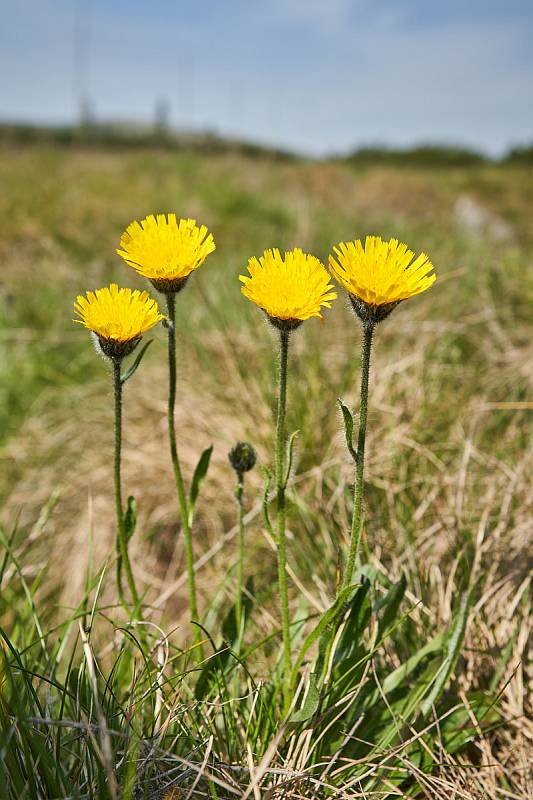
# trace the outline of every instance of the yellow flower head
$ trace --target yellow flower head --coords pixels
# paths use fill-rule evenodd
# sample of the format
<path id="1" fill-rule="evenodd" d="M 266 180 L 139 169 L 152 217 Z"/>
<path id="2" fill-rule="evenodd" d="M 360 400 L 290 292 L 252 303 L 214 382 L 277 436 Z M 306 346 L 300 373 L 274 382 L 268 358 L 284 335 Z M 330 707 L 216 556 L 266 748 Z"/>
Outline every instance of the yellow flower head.
<path id="1" fill-rule="evenodd" d="M 249 276 L 238 276 L 243 284 L 241 291 L 250 300 L 264 310 L 276 326 L 288 330 L 296 327 L 304 321 L 312 317 L 322 318 L 321 307 L 331 308 L 330 301 L 336 298 L 328 272 L 317 258 L 297 248 L 282 257 L 278 249 L 268 250 L 258 259 L 254 257 L 249 260 L 248 266 Z"/>
<path id="2" fill-rule="evenodd" d="M 149 279 L 158 290 L 167 293 L 177 292 L 183 287 L 190 274 L 201 265 L 209 254 L 215 250 L 214 239 L 205 226 L 198 227 L 194 219 L 177 219 L 174 213 L 147 216 L 142 222 L 133 221 L 121 236 L 121 248 L 116 251 L 122 258 L 140 274 Z"/>
<path id="3" fill-rule="evenodd" d="M 114 282 L 109 287 L 87 292 L 85 296 L 78 296 L 74 305 L 75 311 L 79 318 L 72 321 L 81 324 L 95 334 L 104 354 L 111 358 L 122 358 L 132 352 L 140 340 L 141 336 L 166 317 L 159 312 L 157 302 L 148 295 L 146 291 L 132 290 L 128 288 L 119 288 Z"/>
<path id="4" fill-rule="evenodd" d="M 356 313 L 365 321 L 377 322 L 385 318 L 398 303 L 428 289 L 436 279 L 432 264 L 424 253 L 417 256 L 404 244 L 395 239 L 386 242 L 379 237 L 367 236 L 364 246 L 360 240 L 340 244 L 333 248 L 336 256 L 330 255 L 329 264 L 332 273 L 349 294 Z"/>

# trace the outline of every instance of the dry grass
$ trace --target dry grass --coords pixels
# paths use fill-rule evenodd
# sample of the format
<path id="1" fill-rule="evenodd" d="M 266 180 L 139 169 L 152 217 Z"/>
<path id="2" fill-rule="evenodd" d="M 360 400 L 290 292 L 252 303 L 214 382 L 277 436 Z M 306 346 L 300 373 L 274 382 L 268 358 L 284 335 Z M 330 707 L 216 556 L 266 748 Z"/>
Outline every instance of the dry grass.
<path id="1" fill-rule="evenodd" d="M 75 288 L 102 281 L 110 274 L 130 279 L 111 254 L 123 223 L 148 209 L 170 206 L 203 216 L 219 234 L 218 277 L 198 276 L 181 327 L 182 364 L 177 422 L 184 472 L 190 477 L 201 449 L 215 442 L 212 468 L 202 493 L 195 535 L 200 593 L 227 592 L 235 557 L 234 500 L 226 453 L 236 440 L 251 437 L 264 464 L 270 461 L 272 379 L 275 367 L 267 328 L 240 305 L 234 273 L 246 254 L 274 242 L 326 249 L 335 238 L 381 228 L 410 235 L 432 254 L 441 278 L 432 297 L 402 309 L 378 331 L 371 390 L 366 548 L 369 561 L 392 580 L 407 572 L 413 623 L 423 639 L 450 622 L 461 586 L 476 586 L 476 601 L 456 677 L 461 701 L 477 725 L 468 697 L 492 683 L 500 693 L 501 726 L 473 741 L 470 751 L 455 759 L 445 752 L 430 776 L 405 759 L 405 771 L 415 775 L 423 796 L 494 800 L 533 797 L 530 651 L 531 523 L 533 456 L 530 446 L 533 348 L 524 300 L 532 281 L 523 278 L 530 259 L 532 194 L 521 174 L 487 166 L 442 173 L 363 169 L 359 175 L 341 164 L 273 164 L 230 156 L 193 164 L 164 155 L 33 152 L 0 157 L 0 172 L 23 183 L 35 166 L 45 162 L 48 182 L 39 193 L 54 192 L 42 214 L 20 185 L 0 210 L 3 261 L 7 264 L 5 293 L 20 310 L 38 264 L 39 280 L 55 283 L 63 308 L 35 322 L 47 353 L 65 336 L 70 357 L 79 353 L 86 368 L 58 391 L 53 384 L 43 386 L 5 443 L 2 461 L 9 466 L 3 515 L 10 522 L 19 512 L 21 528 L 34 531 L 19 547 L 21 556 L 32 545 L 28 576 L 47 568 L 43 594 L 52 590 L 58 604 L 75 605 L 84 584 L 91 535 L 94 563 L 101 563 L 111 553 L 114 534 L 109 466 L 111 389 L 104 365 L 91 364 L 74 332 L 68 330 L 68 305 Z M 358 334 L 347 312 L 339 309 L 323 327 L 313 324 L 294 341 L 290 424 L 303 430 L 294 480 L 289 539 L 293 610 L 303 596 L 309 609 L 324 610 L 332 600 L 337 547 L 346 540 L 350 474 L 334 404 L 338 395 L 353 404 L 356 397 Z M 165 440 L 166 379 L 163 342 L 158 340 L 126 391 L 124 485 L 138 498 L 140 523 L 132 547 L 132 561 L 158 624 L 187 627 L 184 564 Z M 308 739 L 295 739 L 283 763 L 274 748 L 262 764 L 249 757 L 249 786 L 243 798 L 321 797 L 334 771 L 325 769 L 321 779 L 306 776 Z M 271 630 L 278 612 L 266 589 L 274 573 L 274 555 L 260 516 L 261 480 L 255 473 L 248 488 L 250 564 L 265 600 L 256 627 L 265 634 Z M 490 230 L 470 236 L 454 217 L 457 197 L 466 192 L 512 226 L 511 241 L 490 242 Z M 2 340 L 26 353 L 32 349 L 32 322 L 19 310 L 17 326 L 3 325 Z M 33 524 L 54 492 L 60 496 L 44 524 Z M 368 797 L 348 785 L 337 797 Z M 219 780 L 235 788 L 235 775 L 221 771 Z M 387 760 L 367 767 L 382 776 Z M 376 797 L 390 796 L 383 777 Z M 439 720 L 432 720 L 436 737 L 439 741 Z"/>

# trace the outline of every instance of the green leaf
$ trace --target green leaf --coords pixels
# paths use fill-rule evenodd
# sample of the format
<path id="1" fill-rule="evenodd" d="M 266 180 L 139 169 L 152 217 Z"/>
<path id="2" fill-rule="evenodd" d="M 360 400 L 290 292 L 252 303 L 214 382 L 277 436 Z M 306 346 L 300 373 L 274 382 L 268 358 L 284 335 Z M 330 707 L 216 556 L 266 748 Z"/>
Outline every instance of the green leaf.
<path id="1" fill-rule="evenodd" d="M 124 525 L 126 540 L 129 541 L 133 535 L 136 527 L 136 501 L 133 496 L 129 496 L 127 502 L 127 507 L 124 516 Z"/>
<path id="2" fill-rule="evenodd" d="M 231 654 L 231 649 L 229 644 L 223 644 L 220 648 L 213 653 L 206 661 L 201 670 L 196 684 L 194 693 L 197 700 L 203 700 L 208 696 L 214 683 L 225 683 L 225 670 Z"/>
<path id="3" fill-rule="evenodd" d="M 381 640 L 388 629 L 392 626 L 396 619 L 400 605 L 405 593 L 406 587 L 406 579 L 403 573 L 400 580 L 390 588 L 386 595 L 378 601 L 377 608 L 379 618 L 379 622 L 377 639 Z"/>
<path id="4" fill-rule="evenodd" d="M 463 642 L 467 624 L 470 606 L 470 593 L 466 593 L 462 599 L 460 608 L 454 625 L 447 641 L 447 647 L 446 656 L 440 667 L 434 683 L 429 694 L 424 700 L 421 707 L 421 712 L 422 716 L 427 716 L 435 702 L 443 690 L 445 685 L 452 673 L 460 653 Z"/>
<path id="5" fill-rule="evenodd" d="M 232 651 L 230 645 L 224 641 L 218 648 L 210 634 L 205 627 L 199 624 L 199 627 L 209 641 L 213 649 L 212 655 L 206 659 L 200 671 L 194 692 L 196 700 L 203 700 L 214 688 L 226 685 L 226 677 L 225 673 Z"/>
<path id="6" fill-rule="evenodd" d="M 346 444 L 354 462 L 357 463 L 357 453 L 353 445 L 353 431 L 354 423 L 352 414 L 339 398 L 338 403 L 343 416 Z"/>
<path id="7" fill-rule="evenodd" d="M 321 685 L 330 657 L 331 649 L 340 623 L 346 612 L 350 595 L 357 586 L 353 585 L 343 590 L 338 596 L 334 604 L 323 614 L 316 627 L 306 639 L 299 656 L 293 675 L 293 680 L 296 679 L 298 666 L 301 665 L 303 656 L 318 636 L 318 652 L 311 677 L 307 695 L 302 709 L 293 716 L 292 721 L 297 722 L 302 722 L 307 720 L 315 714 L 318 709 L 321 698 Z M 365 585 L 358 588 L 351 605 L 364 589 L 364 598 L 369 587 Z"/>
<path id="8" fill-rule="evenodd" d="M 444 640 L 444 632 L 441 632 L 432 639 L 405 662 L 388 675 L 383 682 L 382 687 L 383 694 L 388 694 L 396 689 L 406 679 L 409 674 L 413 672 L 424 659 L 442 648 Z"/>
<path id="9" fill-rule="evenodd" d="M 342 670 L 347 669 L 347 662 L 357 651 L 363 631 L 367 627 L 371 614 L 370 602 L 368 596 L 370 586 L 370 582 L 366 579 L 364 579 L 349 604 L 349 610 L 346 616 L 346 621 L 336 647 L 333 662 L 335 666 L 339 665 Z"/>
<path id="10" fill-rule="evenodd" d="M 201 486 L 206 476 L 209 466 L 210 460 L 213 450 L 213 444 L 211 446 L 205 449 L 201 455 L 194 473 L 191 485 L 189 501 L 189 525 L 192 525 L 194 514 L 194 510 Z"/>
<path id="11" fill-rule="evenodd" d="M 318 685 L 319 677 L 317 673 L 313 672 L 310 676 L 309 681 L 309 685 L 306 697 L 302 708 L 292 716 L 291 721 L 295 723 L 304 722 L 310 719 L 317 711 L 320 701 L 320 693 Z"/>
<path id="12" fill-rule="evenodd" d="M 122 384 L 129 380 L 135 372 L 140 364 L 148 348 L 153 341 L 153 339 L 149 339 L 144 345 L 138 353 L 135 359 L 129 368 L 122 374 L 120 379 Z"/>
<path id="13" fill-rule="evenodd" d="M 292 681 L 294 685 L 297 678 L 298 671 L 302 664 L 306 654 L 313 644 L 341 614 L 346 603 L 356 587 L 352 584 L 340 592 L 332 606 L 322 615 L 317 625 L 306 638 L 299 654 L 296 660 L 292 673 Z"/>
<path id="14" fill-rule="evenodd" d="M 294 444 L 295 440 L 299 433 L 299 430 L 295 430 L 290 436 L 287 449 L 288 453 L 288 457 L 286 470 L 284 478 L 284 486 L 286 486 L 290 477 L 292 467 L 293 459 Z"/>

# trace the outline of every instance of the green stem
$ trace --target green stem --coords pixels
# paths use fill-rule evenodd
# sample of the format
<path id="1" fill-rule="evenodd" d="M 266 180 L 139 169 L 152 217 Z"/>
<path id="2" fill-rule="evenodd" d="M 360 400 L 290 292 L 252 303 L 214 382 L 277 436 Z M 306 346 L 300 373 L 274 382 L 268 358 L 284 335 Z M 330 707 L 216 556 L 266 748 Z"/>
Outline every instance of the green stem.
<path id="1" fill-rule="evenodd" d="M 236 609 L 237 628 L 240 636 L 242 628 L 242 618 L 243 612 L 242 599 L 242 595 L 244 584 L 245 537 L 244 512 L 244 504 L 243 500 L 244 488 L 244 473 L 240 472 L 238 475 L 238 483 L 236 491 L 236 498 L 238 503 L 239 513 L 239 546 L 238 565 L 237 586 Z"/>
<path id="2" fill-rule="evenodd" d="M 354 502 L 349 553 L 342 585 L 343 590 L 352 583 L 355 565 L 358 560 L 362 529 L 364 478 L 364 463 L 368 401 L 370 360 L 374 323 L 363 323 L 360 405 L 359 425 L 354 488 Z"/>
<path id="3" fill-rule="evenodd" d="M 194 561 L 191 532 L 189 522 L 189 514 L 188 503 L 178 455 L 175 427 L 176 377 L 176 345 L 175 322 L 175 293 L 166 294 L 168 314 L 168 350 L 169 372 L 168 419 L 168 432 L 171 456 L 179 503 L 182 527 L 184 536 L 190 612 L 193 621 L 198 621 L 198 611 L 194 567 Z M 194 625 L 195 631 L 194 637 L 197 643 L 200 638 L 200 629 Z"/>
<path id="4" fill-rule="evenodd" d="M 115 414 L 115 439 L 114 462 L 114 481 L 117 524 L 117 542 L 119 554 L 117 561 L 117 586 L 120 599 L 123 605 L 127 608 L 127 603 L 124 595 L 121 578 L 121 567 L 125 570 L 132 600 L 138 614 L 140 607 L 139 596 L 137 591 L 128 553 L 128 544 L 126 536 L 122 499 L 121 478 L 122 417 L 122 396 L 121 359 L 113 359 L 114 408 Z"/>
<path id="5" fill-rule="evenodd" d="M 286 524 L 285 467 L 286 436 L 285 431 L 286 397 L 289 332 L 282 330 L 280 334 L 279 385 L 276 431 L 275 473 L 277 492 L 277 519 L 278 573 L 283 640 L 283 668 L 284 672 L 283 687 L 284 703 L 287 708 L 290 702 L 291 654 L 290 627 L 287 585 L 285 528 Z"/>

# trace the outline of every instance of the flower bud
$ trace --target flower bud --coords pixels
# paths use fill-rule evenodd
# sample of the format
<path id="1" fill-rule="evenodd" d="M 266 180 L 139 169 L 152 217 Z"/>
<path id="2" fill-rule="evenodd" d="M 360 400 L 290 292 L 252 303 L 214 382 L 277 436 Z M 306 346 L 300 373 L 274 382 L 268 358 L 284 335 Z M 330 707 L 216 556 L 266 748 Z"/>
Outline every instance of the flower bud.
<path id="1" fill-rule="evenodd" d="M 246 472 L 250 471 L 255 465 L 257 458 L 255 449 L 251 444 L 244 442 L 239 442 L 229 451 L 228 458 L 231 464 L 231 465 L 238 475 L 242 475 Z"/>

